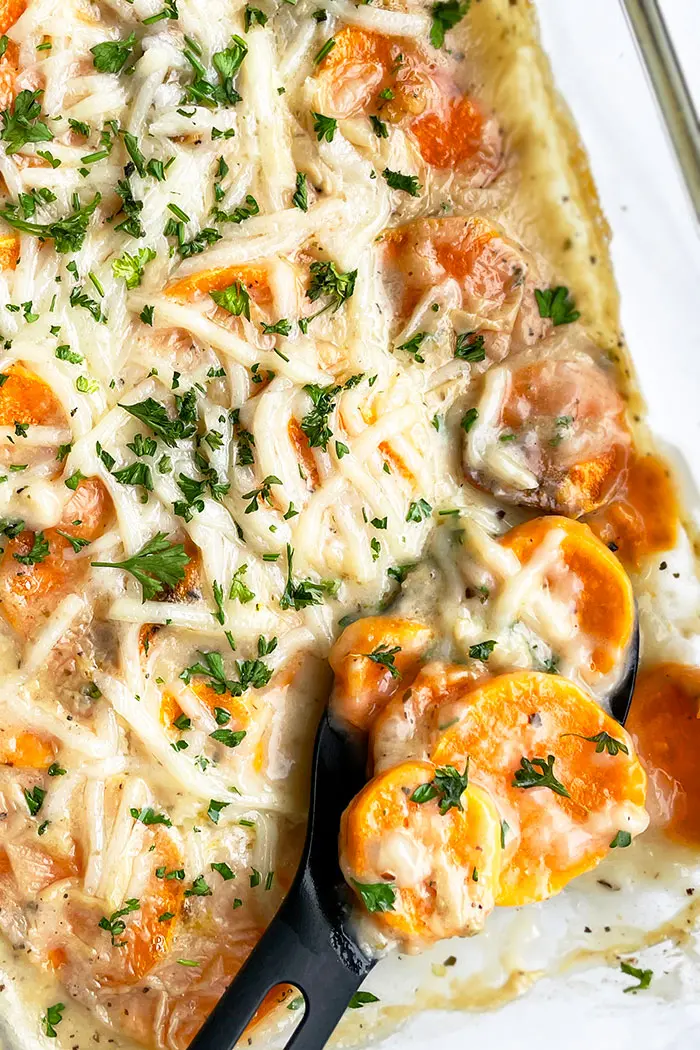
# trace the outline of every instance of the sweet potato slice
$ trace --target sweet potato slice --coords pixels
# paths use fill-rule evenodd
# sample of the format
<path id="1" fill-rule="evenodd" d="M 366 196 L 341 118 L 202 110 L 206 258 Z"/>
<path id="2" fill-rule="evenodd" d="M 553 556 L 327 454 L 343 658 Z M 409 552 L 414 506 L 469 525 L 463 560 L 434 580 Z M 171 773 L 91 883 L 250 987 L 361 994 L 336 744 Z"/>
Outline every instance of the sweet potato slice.
<path id="1" fill-rule="evenodd" d="M 460 717 L 438 737 L 430 757 L 435 765 L 450 764 L 461 768 L 469 755 L 471 779 L 487 788 L 496 801 L 508 826 L 503 835 L 508 859 L 502 873 L 497 904 L 519 905 L 544 899 L 560 891 L 572 878 L 598 865 L 614 841 L 621 845 L 646 828 L 648 817 L 644 809 L 646 777 L 627 732 L 577 686 L 562 677 L 534 672 L 518 672 L 495 677 L 467 694 Z"/>
<path id="2" fill-rule="evenodd" d="M 334 46 L 319 65 L 317 74 L 323 92 L 327 95 L 329 112 L 341 117 L 347 117 L 367 112 L 381 90 L 388 86 L 389 74 L 392 64 L 392 45 L 390 39 L 355 26 L 346 26 L 334 35 Z"/>
<path id="3" fill-rule="evenodd" d="M 175 281 L 166 287 L 165 294 L 170 297 L 190 301 L 203 298 L 213 291 L 221 291 L 236 282 L 245 286 L 252 299 L 259 305 L 264 306 L 269 304 L 273 298 L 268 281 L 267 269 L 260 265 L 238 265 L 199 272 Z"/>
<path id="4" fill-rule="evenodd" d="M 38 622 L 48 616 L 62 598 L 76 588 L 87 571 L 88 563 L 86 559 L 65 559 L 64 554 L 72 549 L 71 542 L 59 533 L 63 532 L 78 540 L 93 541 L 106 530 L 113 512 L 111 497 L 99 478 L 82 479 L 67 505 L 57 528 L 45 530 L 44 538 L 48 545 L 48 553 L 43 559 L 32 564 L 23 564 L 18 558 L 26 557 L 33 549 L 38 535 L 26 530 L 15 538 L 8 540 L 0 565 L 0 606 L 4 615 L 12 627 L 25 637 L 30 635 Z"/>
<path id="5" fill-rule="evenodd" d="M 664 825 L 669 836 L 673 839 L 695 845 L 700 844 L 700 765 L 697 758 L 700 748 L 700 668 L 674 663 L 663 663 L 640 673 L 627 726 L 647 772 L 653 789 L 652 806 L 652 822 Z"/>
<path id="6" fill-rule="evenodd" d="M 439 108 L 412 121 L 410 130 L 416 139 L 423 159 L 430 165 L 437 168 L 458 168 L 476 156 L 482 148 L 485 122 L 482 110 L 471 98 L 444 98 Z"/>
<path id="7" fill-rule="evenodd" d="M 221 724 L 235 731 L 246 729 L 250 722 L 251 716 L 250 706 L 241 698 L 231 696 L 229 693 L 220 694 L 204 682 L 198 681 L 193 681 L 190 686 L 200 700 L 211 713 L 215 714 L 217 709 L 227 713 L 230 717 L 229 721 L 222 720 Z M 177 718 L 183 714 L 175 696 L 167 690 L 162 697 L 160 712 L 160 722 L 166 727 L 172 727 Z"/>
<path id="8" fill-rule="evenodd" d="M 64 409 L 47 384 L 22 364 L 14 364 L 6 372 L 7 377 L 0 388 L 0 426 L 13 426 L 16 422 L 47 426 L 66 426 L 67 421 Z"/>
<path id="9" fill-rule="evenodd" d="M 677 539 L 680 512 L 678 498 L 669 467 L 656 456 L 646 455 L 633 458 L 619 494 L 606 506 L 588 519 L 589 526 L 618 556 L 630 568 L 639 568 L 642 559 L 648 555 L 673 549 Z"/>
<path id="10" fill-rule="evenodd" d="M 14 233 L 0 235 L 0 271 L 9 270 L 15 270 L 19 258 L 19 237 Z M 0 62 L 0 108 L 7 108 L 7 103 L 5 100 L 7 87 L 6 82 L 7 72 L 2 62 Z"/>
<path id="11" fill-rule="evenodd" d="M 631 442 L 625 419 L 625 405 L 615 386 L 614 377 L 585 355 L 568 358 L 545 357 L 533 363 L 509 362 L 506 387 L 500 413 L 488 438 L 488 449 L 480 449 L 481 460 L 473 458 L 481 441 L 478 420 L 490 410 L 489 403 L 496 385 L 502 381 L 502 372 L 487 373 L 482 401 L 477 404 L 477 419 L 467 435 L 465 447 L 465 469 L 468 477 L 479 487 L 485 488 L 504 501 L 577 518 L 597 510 L 614 496 L 625 475 Z M 501 469 L 494 468 L 494 460 L 501 461 Z"/>
<path id="12" fill-rule="evenodd" d="M 628 576 L 616 558 L 585 524 L 562 517 L 553 516 L 534 519 L 512 529 L 500 542 L 515 553 L 523 566 L 527 564 L 553 530 L 559 530 L 563 535 L 559 548 L 560 556 L 542 581 L 555 596 L 560 589 L 573 607 L 578 630 L 591 640 L 590 664 L 587 670 L 592 678 L 609 673 L 624 655 L 631 638 L 635 616 L 633 591 Z"/>
<path id="13" fill-rule="evenodd" d="M 183 868 L 184 860 L 172 836 L 163 828 L 148 829 L 145 843 L 151 875 L 137 900 L 138 906 L 114 917 L 125 925 L 114 934 L 99 923 L 105 906 L 88 898 L 72 900 L 68 906 L 71 933 L 64 946 L 66 950 L 65 960 L 58 972 L 60 978 L 63 965 L 70 969 L 76 946 L 72 934 L 94 951 L 94 978 L 101 986 L 117 988 L 138 983 L 168 953 L 177 926 L 184 894 L 184 881 L 173 874 Z"/>
<path id="14" fill-rule="evenodd" d="M 489 676 L 486 672 L 478 670 L 477 663 L 469 667 L 432 661 L 421 668 L 413 681 L 407 688 L 398 690 L 377 714 L 372 723 L 370 749 L 376 773 L 410 759 L 425 760 L 430 752 L 434 736 L 452 720 L 452 705 L 459 704 L 469 692 Z"/>
<path id="15" fill-rule="evenodd" d="M 438 769 L 430 763 L 411 761 L 393 767 L 372 779 L 350 804 L 342 817 L 340 839 L 341 865 L 344 875 L 380 928 L 410 950 L 422 948 L 442 938 L 478 932 L 494 905 L 501 860 L 501 829 L 499 813 L 487 792 L 476 786 L 465 787 L 464 766 L 450 770 Z"/>
<path id="16" fill-rule="evenodd" d="M 331 703 L 336 714 L 358 728 L 367 730 L 377 712 L 399 688 L 405 687 L 417 670 L 421 659 L 433 640 L 433 630 L 420 622 L 397 618 L 376 616 L 359 620 L 347 627 L 331 649 L 329 660 L 335 679 Z"/>
<path id="17" fill-rule="evenodd" d="M 0 0 L 0 34 L 5 34 L 15 23 L 24 12 L 27 6 L 27 0 Z"/>
<path id="18" fill-rule="evenodd" d="M 10 106 L 16 95 L 16 80 L 19 69 L 19 49 L 15 41 L 9 41 L 4 54 L 0 60 L 0 109 L 5 109 Z M 27 0 L 0 0 L 0 35 L 6 34 L 24 12 L 27 5 Z M 19 239 L 14 233 L 0 238 L 0 269 L 14 269 L 17 261 L 19 245 Z"/>
<path id="19" fill-rule="evenodd" d="M 468 218 L 454 217 L 423 219 L 386 231 L 382 238 L 387 276 L 400 295 L 400 313 L 406 317 L 428 289 L 450 278 L 457 282 L 462 294 L 462 309 L 486 320 L 497 320 L 517 310 L 522 296 L 523 259 L 516 247 L 506 240 L 500 229 L 491 222 L 478 216 Z"/>
<path id="20" fill-rule="evenodd" d="M 0 765 L 7 765 L 13 767 L 40 770 L 46 770 L 54 760 L 56 752 L 52 741 L 46 737 L 29 730 L 14 730 L 3 727 L 0 731 Z"/>
<path id="21" fill-rule="evenodd" d="M 423 49 L 411 41 L 385 37 L 377 33 L 353 26 L 344 28 L 334 36 L 334 45 L 319 65 L 317 75 L 319 86 L 319 104 L 325 114 L 343 118 L 364 115 L 378 116 L 382 121 L 401 126 L 412 135 L 425 162 L 438 169 L 458 169 L 468 164 L 479 172 L 481 184 L 490 180 L 500 164 L 500 137 L 494 123 L 486 120 L 478 104 L 461 93 L 447 70 L 438 68 Z"/>

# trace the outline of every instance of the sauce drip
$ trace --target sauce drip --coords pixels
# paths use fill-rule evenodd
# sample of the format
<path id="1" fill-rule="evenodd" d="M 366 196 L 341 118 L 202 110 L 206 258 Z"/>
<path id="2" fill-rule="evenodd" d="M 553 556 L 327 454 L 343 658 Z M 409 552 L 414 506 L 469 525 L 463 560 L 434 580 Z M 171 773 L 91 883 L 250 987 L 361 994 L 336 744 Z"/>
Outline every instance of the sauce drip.
<path id="1" fill-rule="evenodd" d="M 663 663 L 644 672 L 639 677 L 627 726 L 645 766 L 653 789 L 649 799 L 652 822 L 663 825 L 671 838 L 689 844 L 700 844 L 700 765 L 696 759 L 700 749 L 700 722 L 698 702 L 700 698 L 700 669 L 676 663 Z"/>
<path id="2" fill-rule="evenodd" d="M 591 528 L 618 556 L 623 563 L 637 569 L 644 556 L 674 548 L 676 542 L 679 517 L 678 499 L 668 466 L 659 458 L 649 455 L 636 457 L 630 464 L 624 489 L 611 503 L 591 516 L 587 521 Z"/>

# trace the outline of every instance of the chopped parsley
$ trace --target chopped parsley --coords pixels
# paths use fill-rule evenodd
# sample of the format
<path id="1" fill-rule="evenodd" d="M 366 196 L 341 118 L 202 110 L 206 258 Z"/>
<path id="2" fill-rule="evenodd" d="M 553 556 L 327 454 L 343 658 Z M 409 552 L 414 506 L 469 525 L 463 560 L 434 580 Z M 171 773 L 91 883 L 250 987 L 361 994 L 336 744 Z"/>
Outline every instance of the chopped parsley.
<path id="1" fill-rule="evenodd" d="M 142 585 L 144 601 L 156 598 L 166 586 L 174 587 L 184 579 L 186 567 L 190 560 L 182 544 L 170 544 L 165 533 L 159 532 L 134 555 L 120 562 L 91 562 L 92 567 L 110 567 L 119 568 L 130 573 Z"/>
<path id="2" fill-rule="evenodd" d="M 56 1038 L 58 1034 L 55 1027 L 60 1024 L 63 1019 L 63 1012 L 65 1008 L 65 1003 L 59 1002 L 49 1006 L 41 1021 L 46 1036 L 50 1038 Z"/>
<path id="3" fill-rule="evenodd" d="M 250 501 L 245 510 L 246 514 L 256 513 L 259 508 L 259 501 L 268 502 L 270 501 L 272 485 L 281 485 L 282 483 L 280 479 L 273 475 L 267 475 L 259 487 L 242 495 L 242 499 Z"/>
<path id="4" fill-rule="evenodd" d="M 306 294 L 310 301 L 315 302 L 322 298 L 327 298 L 328 302 L 320 312 L 331 308 L 335 312 L 353 295 L 357 274 L 357 269 L 343 273 L 339 272 L 332 261 L 315 261 L 310 266 L 311 280 Z"/>
<path id="5" fill-rule="evenodd" d="M 469 759 L 467 759 L 463 774 L 460 774 L 456 768 L 450 765 L 437 768 L 433 780 L 418 786 L 409 798 L 414 803 L 423 804 L 434 799 L 439 799 L 439 813 L 444 816 L 452 807 L 463 811 L 461 799 L 468 786 Z"/>
<path id="6" fill-rule="evenodd" d="M 226 862 L 213 862 L 211 865 L 212 870 L 216 871 L 225 881 L 229 881 L 235 878 L 235 874 Z"/>
<path id="7" fill-rule="evenodd" d="M 421 498 L 416 502 L 411 502 L 405 520 L 408 522 L 418 523 L 430 517 L 432 511 L 432 507 L 426 500 Z"/>
<path id="8" fill-rule="evenodd" d="M 398 350 L 403 351 L 411 355 L 416 363 L 424 363 L 425 359 L 419 352 L 423 343 L 428 336 L 428 332 L 418 332 L 408 340 L 398 346 Z"/>
<path id="9" fill-rule="evenodd" d="M 211 799 L 207 811 L 207 815 L 213 823 L 218 824 L 221 811 L 229 806 L 229 803 Z"/>
<path id="10" fill-rule="evenodd" d="M 515 772 L 512 786 L 526 789 L 538 787 L 546 787 L 556 794 L 568 798 L 572 797 L 566 787 L 555 777 L 553 769 L 556 756 L 549 755 L 547 759 L 538 758 L 528 759 L 524 755 L 521 759 L 521 768 Z"/>
<path id="11" fill-rule="evenodd" d="M 627 746 L 624 742 L 610 736 L 607 732 L 602 731 L 594 736 L 586 736 L 574 733 L 562 734 L 562 736 L 574 736 L 586 741 L 596 744 L 595 753 L 602 753 L 605 751 L 612 756 L 616 756 L 620 751 L 626 755 L 630 754 Z"/>
<path id="12" fill-rule="evenodd" d="M 35 786 L 31 791 L 27 789 L 23 789 L 23 793 L 30 815 L 34 816 L 40 811 L 47 792 L 39 786 Z"/>
<path id="13" fill-rule="evenodd" d="M 146 265 L 156 257 L 156 252 L 151 248 L 141 248 L 133 255 L 126 253 L 112 262 L 112 271 L 115 277 L 124 279 L 127 289 L 132 289 L 140 285 L 143 277 Z"/>
<path id="14" fill-rule="evenodd" d="M 230 600 L 237 600 L 244 604 L 248 603 L 254 599 L 255 595 L 253 591 L 249 589 L 243 580 L 243 577 L 247 570 L 247 564 L 243 564 L 233 573 L 229 595 Z"/>
<path id="15" fill-rule="evenodd" d="M 326 452 L 328 442 L 333 435 L 328 425 L 328 417 L 335 407 L 335 398 L 342 388 L 338 386 L 331 385 L 324 387 L 314 384 L 306 384 L 303 389 L 309 396 L 313 403 L 313 409 L 302 418 L 300 425 L 301 429 L 307 438 L 310 447 L 318 447 Z"/>
<path id="16" fill-rule="evenodd" d="M 433 47 L 438 48 L 443 48 L 446 32 L 458 24 L 467 14 L 471 5 L 471 0 L 445 0 L 445 2 L 436 2 L 431 9 L 432 21 L 430 33 L 430 41 Z"/>
<path id="17" fill-rule="evenodd" d="M 396 895 L 395 886 L 390 883 L 377 883 L 363 884 L 352 878 L 352 883 L 362 900 L 369 913 L 379 912 L 394 911 Z"/>
<path id="18" fill-rule="evenodd" d="M 297 172 L 296 179 L 296 186 L 295 191 L 292 197 L 292 204 L 304 212 L 308 212 L 308 199 L 307 176 L 301 172 Z"/>
<path id="19" fill-rule="evenodd" d="M 649 969 L 640 969 L 626 962 L 622 961 L 620 965 L 622 973 L 628 976 L 635 978 L 639 983 L 623 989 L 624 993 L 631 993 L 635 994 L 639 991 L 648 989 L 651 983 L 653 975 L 653 971 Z"/>
<path id="20" fill-rule="evenodd" d="M 6 153 L 11 156 L 28 143 L 44 142 L 53 140 L 53 134 L 45 123 L 38 119 L 41 114 L 41 105 L 39 100 L 43 92 L 40 90 L 32 91 L 24 89 L 16 97 L 12 107 L 0 112 L 3 128 L 0 137 L 6 144 Z"/>
<path id="21" fill-rule="evenodd" d="M 478 418 L 478 410 L 473 407 L 466 412 L 461 421 L 461 426 L 465 433 L 469 432 Z"/>
<path id="22" fill-rule="evenodd" d="M 101 195 L 97 192 L 92 201 L 76 208 L 73 212 L 63 218 L 55 220 L 46 224 L 42 224 L 21 219 L 8 208 L 0 209 L 0 216 L 11 226 L 21 231 L 34 235 L 43 239 L 53 239 L 55 248 L 58 253 L 63 253 L 79 251 L 82 246 L 90 219 L 101 199 Z"/>
<path id="23" fill-rule="evenodd" d="M 391 647 L 385 644 L 376 647 L 371 653 L 365 654 L 368 659 L 377 664 L 386 668 L 390 673 L 392 678 L 397 679 L 401 679 L 401 673 L 395 665 L 395 655 L 401 651 L 401 646 Z"/>
<path id="24" fill-rule="evenodd" d="M 123 920 L 123 917 L 141 908 L 140 900 L 136 898 L 129 898 L 125 902 L 123 907 L 113 912 L 109 917 L 104 916 L 98 921 L 98 926 L 110 934 L 112 946 L 117 947 L 125 946 L 126 942 L 116 940 L 126 931 L 126 924 Z"/>
<path id="25" fill-rule="evenodd" d="M 487 661 L 492 653 L 497 643 L 495 640 L 489 640 L 481 643 L 478 643 L 469 647 L 469 657 L 476 660 Z"/>
<path id="26" fill-rule="evenodd" d="M 134 807 L 130 809 L 130 814 L 134 820 L 142 823 L 147 826 L 158 825 L 163 825 L 167 827 L 171 827 L 172 823 L 166 815 L 157 813 L 150 807 L 143 807 L 140 810 Z"/>
<path id="27" fill-rule="evenodd" d="M 209 293 L 212 300 L 220 307 L 235 316 L 244 316 L 250 321 L 250 296 L 245 286 L 242 282 L 236 281 L 221 291 L 214 291 Z"/>
<path id="28" fill-rule="evenodd" d="M 322 596 L 328 588 L 322 583 L 318 583 L 308 580 L 294 580 L 293 573 L 293 549 L 288 543 L 286 548 L 287 564 L 287 579 L 284 591 L 280 599 L 280 608 L 284 610 L 290 608 L 297 610 L 307 607 L 322 604 Z"/>
<path id="29" fill-rule="evenodd" d="M 484 361 L 486 356 L 484 336 L 476 334 L 475 332 L 460 333 L 457 337 L 454 356 L 461 360 L 474 363 Z"/>
<path id="30" fill-rule="evenodd" d="M 581 317 L 580 313 L 575 307 L 575 303 L 569 292 L 568 288 L 561 286 L 551 289 L 535 289 L 535 295 L 541 318 L 550 318 L 555 326 L 573 323 Z"/>
<path id="31" fill-rule="evenodd" d="M 163 405 L 151 398 L 147 398 L 144 402 L 129 405 L 124 404 L 120 406 L 152 430 L 154 434 L 162 439 L 168 447 L 174 447 L 179 441 L 193 436 L 196 432 L 196 425 L 190 415 L 189 405 L 181 400 L 177 418 L 171 419 Z"/>
<path id="32" fill-rule="evenodd" d="M 359 991 L 354 993 L 348 1005 L 348 1009 L 358 1009 L 362 1008 L 366 1005 L 381 1001 L 378 997 L 369 992 Z"/>
<path id="33" fill-rule="evenodd" d="M 387 124 L 381 120 L 378 116 L 371 114 L 369 118 L 374 132 L 377 137 L 381 139 L 388 139 L 388 131 Z"/>
<path id="34" fill-rule="evenodd" d="M 117 73 L 123 68 L 132 53 L 136 38 L 133 32 L 125 40 L 105 41 L 89 49 L 93 55 L 93 64 L 95 69 L 100 72 Z"/>
<path id="35" fill-rule="evenodd" d="M 184 895 L 185 897 L 198 896 L 209 896 L 213 894 L 203 875 L 199 875 L 193 882 L 191 887 L 185 891 Z"/>
<path id="36" fill-rule="evenodd" d="M 250 28 L 256 24 L 262 26 L 267 25 L 268 17 L 263 11 L 259 9 L 247 4 L 245 8 L 244 19 L 244 27 L 246 32 L 248 32 Z"/>
<path id="37" fill-rule="evenodd" d="M 24 565 L 32 565 L 40 563 L 48 557 L 49 553 L 49 544 L 42 530 L 34 534 L 32 548 L 26 554 L 12 554 L 15 560 Z"/>
<path id="38" fill-rule="evenodd" d="M 314 119 L 313 128 L 319 142 L 323 141 L 332 142 L 337 128 L 337 119 L 329 117 L 317 112 L 312 113 Z"/>
<path id="39" fill-rule="evenodd" d="M 408 193 L 411 197 L 419 197 L 421 192 L 422 188 L 417 176 L 404 174 L 400 172 L 391 170 L 387 166 L 382 173 L 383 177 L 386 181 L 390 188 Z"/>

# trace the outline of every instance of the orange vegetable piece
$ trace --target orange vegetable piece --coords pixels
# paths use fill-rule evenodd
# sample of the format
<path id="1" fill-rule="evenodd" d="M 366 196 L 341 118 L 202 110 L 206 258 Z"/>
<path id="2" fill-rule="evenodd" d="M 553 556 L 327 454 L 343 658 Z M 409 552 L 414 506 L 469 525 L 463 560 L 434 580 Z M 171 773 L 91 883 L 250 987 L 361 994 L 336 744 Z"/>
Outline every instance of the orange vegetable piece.
<path id="1" fill-rule="evenodd" d="M 669 467 L 657 456 L 646 455 L 636 457 L 630 464 L 624 484 L 619 494 L 604 508 L 588 519 L 588 524 L 604 543 L 615 545 L 619 558 L 626 564 L 637 569 L 644 556 L 672 549 L 676 545 L 679 520 L 679 507 L 677 494 Z"/>
<path id="2" fill-rule="evenodd" d="M 329 660 L 335 679 L 331 702 L 336 714 L 362 730 L 367 730 L 377 712 L 399 688 L 405 688 L 418 669 L 420 661 L 433 639 L 433 630 L 420 622 L 398 618 L 375 616 L 359 620 L 345 628 L 330 651 Z"/>
<path id="3" fill-rule="evenodd" d="M 629 731 L 635 743 L 652 785 L 652 822 L 664 825 L 669 836 L 675 840 L 695 845 L 700 844 L 700 765 L 697 759 L 700 748 L 700 668 L 674 663 L 663 663 L 642 672 L 638 678 L 628 724 Z"/>
<path id="4" fill-rule="evenodd" d="M 501 817 L 486 791 L 471 784 L 461 796 L 461 808 L 453 806 L 442 815 L 436 798 L 420 803 L 411 799 L 417 788 L 433 783 L 437 768 L 429 762 L 404 762 L 374 777 L 351 802 L 341 819 L 340 845 L 342 870 L 349 884 L 360 894 L 355 883 L 368 884 L 389 883 L 396 897 L 387 910 L 373 912 L 373 920 L 387 935 L 397 937 L 407 949 L 418 949 L 446 937 L 478 932 L 494 905 L 501 862 Z"/>
<path id="5" fill-rule="evenodd" d="M 13 233 L 0 236 L 0 271 L 5 270 L 15 270 L 19 257 L 19 237 Z M 0 108 L 7 108 L 8 103 L 5 100 L 6 85 L 5 82 L 6 70 L 4 64 L 0 60 Z"/>
<path id="6" fill-rule="evenodd" d="M 323 112 L 342 118 L 372 113 L 393 124 L 405 123 L 415 138 L 423 159 L 432 166 L 440 168 L 456 168 L 473 158 L 484 146 L 484 120 L 480 109 L 473 101 L 462 95 L 450 77 L 438 69 L 425 52 L 410 41 L 387 37 L 353 26 L 344 28 L 334 36 L 335 45 L 318 67 Z M 489 168 L 495 169 L 499 160 L 486 149 L 483 159 Z"/>
<path id="7" fill-rule="evenodd" d="M 288 425 L 288 435 L 304 471 L 307 484 L 312 490 L 318 487 L 320 478 L 315 459 L 308 440 L 299 423 L 295 418 L 290 418 Z"/>
<path id="8" fill-rule="evenodd" d="M 34 732 L 26 730 L 13 731 L 2 727 L 0 731 L 0 764 L 21 768 L 41 770 L 47 769 L 55 759 L 55 747 L 51 741 Z"/>
<path id="9" fill-rule="evenodd" d="M 602 860 L 619 830 L 634 835 L 646 828 L 645 796 L 646 776 L 626 731 L 577 686 L 562 677 L 534 672 L 517 672 L 496 677 L 473 690 L 465 699 L 461 717 L 437 738 L 430 758 L 435 764 L 462 767 L 467 755 L 471 757 L 470 774 L 474 782 L 482 784 L 492 794 L 510 827 L 505 848 L 510 855 L 502 873 L 497 904 L 520 905 L 544 899 L 558 893 L 571 879 L 595 867 Z M 554 757 L 553 774 L 571 797 L 564 797 L 545 787 L 524 788 L 514 784 L 522 760 L 547 759 Z M 614 754 L 596 751 L 597 744 L 582 737 L 594 737 L 604 732 L 625 747 Z"/>
<path id="10" fill-rule="evenodd" d="M 411 123 L 411 131 L 417 141 L 422 157 L 429 165 L 439 168 L 457 168 L 475 156 L 482 147 L 484 120 L 481 110 L 476 103 L 467 97 L 442 99 L 439 110 L 427 113 Z"/>
<path id="11" fill-rule="evenodd" d="M 592 360 L 545 359 L 511 372 L 509 394 L 501 416 L 504 428 L 528 435 L 526 462 L 541 483 L 535 490 L 500 494 L 514 502 L 576 517 L 595 511 L 612 497 L 625 471 L 630 447 L 630 437 L 625 420 L 625 405 L 615 387 L 613 379 Z M 562 429 L 558 429 L 558 420 L 566 421 Z"/>
<path id="12" fill-rule="evenodd" d="M 9 41 L 5 53 L 0 61 L 0 109 L 7 109 L 14 100 L 16 93 L 15 84 L 17 75 L 19 71 L 19 49 L 15 41 Z M 0 0 L 0 35 L 4 35 L 15 23 L 25 10 L 27 5 L 27 0 Z M 19 239 L 15 234 L 0 237 L 0 269 L 14 269 L 16 264 L 19 244 Z M 15 246 L 14 250 L 5 247 L 4 241 L 12 242 Z"/>
<path id="13" fill-rule="evenodd" d="M 558 579 L 562 578 L 567 595 L 572 593 L 572 576 L 583 586 L 571 599 L 575 604 L 578 628 L 593 641 L 589 669 L 593 676 L 602 675 L 611 671 L 624 653 L 631 639 L 635 619 L 634 596 L 629 578 L 616 558 L 585 524 L 564 517 L 550 516 L 531 520 L 511 530 L 501 539 L 501 544 L 514 552 L 524 567 L 555 528 L 565 533 L 560 545 L 561 561 L 545 577 L 545 583 L 556 595 Z"/>
<path id="14" fill-rule="evenodd" d="M 5 373 L 8 377 L 0 388 L 0 426 L 12 426 L 17 422 L 49 426 L 66 426 L 67 422 L 63 407 L 47 384 L 23 365 L 15 363 Z"/>
<path id="15" fill-rule="evenodd" d="M 127 918 L 126 930 L 118 939 L 125 942 L 123 947 L 111 948 L 108 934 L 100 930 L 97 935 L 91 931 L 91 941 L 99 936 L 100 957 L 96 962 L 96 979 L 108 987 L 136 983 L 154 968 L 167 954 L 174 936 L 184 896 L 184 883 L 178 879 L 158 878 L 154 871 L 164 866 L 167 873 L 183 867 L 183 857 L 171 836 L 163 828 L 156 828 L 152 834 L 154 850 L 148 854 L 153 872 L 140 896 L 140 909 Z M 86 925 L 94 921 L 94 909 L 90 909 L 89 917 L 85 916 Z M 164 913 L 172 913 L 174 918 L 158 921 Z M 109 957 L 102 963 L 105 953 Z"/>
<path id="16" fill-rule="evenodd" d="M 66 853 L 52 853 L 37 840 L 35 833 L 30 832 L 6 843 L 5 849 L 19 894 L 26 901 L 35 901 L 37 895 L 55 882 L 78 876 L 81 872 L 81 866 L 75 848 Z"/>
<path id="17" fill-rule="evenodd" d="M 64 552 L 71 550 L 70 542 L 58 534 L 58 528 L 75 537 L 93 541 L 107 529 L 113 511 L 111 497 L 99 478 L 89 478 L 81 481 L 65 508 L 57 529 L 47 529 L 44 534 L 49 546 L 49 554 L 43 561 L 26 566 L 14 559 L 14 554 L 26 555 L 34 544 L 34 534 L 26 531 L 7 542 L 0 564 L 0 606 L 4 615 L 12 627 L 24 636 L 30 635 L 35 625 L 53 611 L 60 600 L 77 587 L 87 571 L 88 559 L 72 560 L 64 559 Z"/>
<path id="18" fill-rule="evenodd" d="M 175 281 L 165 289 L 165 294 L 171 297 L 190 301 L 203 298 L 213 291 L 222 291 L 235 282 L 243 284 L 254 301 L 261 306 L 269 304 L 272 300 L 272 295 L 268 280 L 266 267 L 259 265 L 239 265 L 209 270 L 193 274 Z"/>
<path id="19" fill-rule="evenodd" d="M 489 677 L 488 673 L 478 670 L 476 664 L 469 667 L 444 663 L 435 661 L 421 667 L 412 683 L 405 689 L 397 691 L 377 714 L 372 723 L 370 753 L 373 758 L 375 772 L 388 768 L 405 760 L 427 758 L 434 735 L 452 720 L 452 706 L 459 703 L 478 684 Z"/>
<path id="20" fill-rule="evenodd" d="M 173 587 L 165 586 L 155 600 L 162 601 L 185 602 L 197 601 L 201 599 L 202 593 L 201 557 L 199 549 L 186 533 L 180 541 L 189 559 L 184 568 L 184 577 Z M 148 656 L 150 646 L 162 626 L 158 624 L 144 624 L 141 628 L 139 634 L 139 644 L 143 656 Z"/>
<path id="21" fill-rule="evenodd" d="M 390 39 L 379 34 L 353 26 L 346 26 L 334 36 L 335 45 L 319 65 L 317 74 L 328 86 L 331 96 L 331 107 L 336 115 L 346 117 L 367 111 L 388 79 L 388 72 L 392 65 L 392 45 Z M 395 45 L 397 54 L 401 48 Z"/>
<path id="22" fill-rule="evenodd" d="M 504 239 L 499 229 L 488 221 L 478 216 L 467 218 L 452 216 L 438 219 L 421 219 L 385 232 L 382 237 L 385 260 L 390 270 L 400 273 L 402 283 L 401 316 L 408 316 L 428 288 L 450 277 L 457 281 L 462 291 L 463 309 L 488 316 L 498 311 L 517 288 L 517 276 L 513 249 Z"/>
<path id="23" fill-rule="evenodd" d="M 234 697 L 227 693 L 219 694 L 205 682 L 192 681 L 190 687 L 212 714 L 217 707 L 226 710 L 232 717 L 232 721 L 226 727 L 233 729 L 242 729 L 249 725 L 251 717 L 251 711 L 248 705 L 243 699 Z M 183 713 L 174 695 L 167 690 L 163 695 L 160 711 L 160 719 L 162 726 L 171 727 L 176 718 Z"/>
<path id="24" fill-rule="evenodd" d="M 52 970 L 57 971 L 60 967 L 64 965 L 68 957 L 64 948 L 60 946 L 49 949 L 47 956 L 47 960 L 49 965 Z"/>
<path id="25" fill-rule="evenodd" d="M 27 6 L 27 0 L 0 0 L 0 34 L 5 34 L 15 23 L 24 12 Z"/>

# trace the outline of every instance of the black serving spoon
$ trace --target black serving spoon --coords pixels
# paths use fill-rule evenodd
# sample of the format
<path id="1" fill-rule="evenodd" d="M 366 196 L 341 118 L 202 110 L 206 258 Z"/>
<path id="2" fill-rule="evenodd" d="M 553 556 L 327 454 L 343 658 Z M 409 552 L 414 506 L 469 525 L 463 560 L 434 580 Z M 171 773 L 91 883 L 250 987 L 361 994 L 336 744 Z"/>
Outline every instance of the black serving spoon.
<path id="1" fill-rule="evenodd" d="M 375 963 L 359 949 L 347 926 L 352 906 L 338 862 L 338 839 L 341 814 L 366 781 L 367 747 L 365 736 L 338 726 L 328 710 L 323 714 L 317 733 L 313 759 L 309 815 L 305 847 L 295 880 L 271 924 L 191 1044 L 188 1050 L 232 1050 L 267 993 L 279 983 L 293 984 L 306 1000 L 303 1018 L 286 1046 L 299 1050 L 320 1050 L 331 1035 L 354 994 Z"/>
<path id="2" fill-rule="evenodd" d="M 338 837 L 341 814 L 366 781 L 367 738 L 337 724 L 328 710 L 321 719 L 315 743 L 307 835 L 303 854 L 294 883 L 269 927 L 191 1044 L 188 1050 L 232 1050 L 267 993 L 277 985 L 287 983 L 296 987 L 304 998 L 306 1011 L 287 1044 L 286 1050 L 322 1050 L 355 993 L 376 962 L 362 953 L 349 930 L 351 906 L 338 860 Z M 631 705 L 639 656 L 639 625 L 636 617 L 625 673 L 610 699 L 611 714 L 623 725 Z"/>

